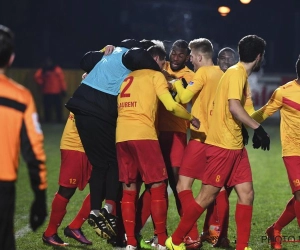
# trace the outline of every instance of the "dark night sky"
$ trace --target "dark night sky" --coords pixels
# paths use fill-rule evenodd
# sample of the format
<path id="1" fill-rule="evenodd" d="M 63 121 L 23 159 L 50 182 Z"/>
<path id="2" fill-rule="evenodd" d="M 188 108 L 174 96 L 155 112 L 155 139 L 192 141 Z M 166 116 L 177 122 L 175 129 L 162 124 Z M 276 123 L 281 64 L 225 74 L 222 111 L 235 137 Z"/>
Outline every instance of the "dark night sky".
<path id="1" fill-rule="evenodd" d="M 78 68 L 79 60 L 86 51 L 100 49 L 107 44 L 113 44 L 117 45 L 120 40 L 131 37 L 138 39 L 158 39 L 172 42 L 180 38 L 188 41 L 195 38 L 205 37 L 211 40 L 220 47 L 229 46 L 236 48 L 238 41 L 244 36 L 250 34 L 256 34 L 267 40 L 266 61 L 265 69 L 269 72 L 294 72 L 294 64 L 300 52 L 300 0 L 254 0 L 248 5 L 243 5 L 237 0 L 110 0 L 105 2 L 101 0 L 51 0 L 14 0 L 6 1 L 2 0 L 0 4 L 0 23 L 10 27 L 16 34 L 16 56 L 15 67 L 37 67 L 45 56 L 50 55 L 61 65 L 66 68 Z M 221 5 L 226 5 L 230 7 L 231 11 L 228 16 L 222 18 L 216 10 Z"/>

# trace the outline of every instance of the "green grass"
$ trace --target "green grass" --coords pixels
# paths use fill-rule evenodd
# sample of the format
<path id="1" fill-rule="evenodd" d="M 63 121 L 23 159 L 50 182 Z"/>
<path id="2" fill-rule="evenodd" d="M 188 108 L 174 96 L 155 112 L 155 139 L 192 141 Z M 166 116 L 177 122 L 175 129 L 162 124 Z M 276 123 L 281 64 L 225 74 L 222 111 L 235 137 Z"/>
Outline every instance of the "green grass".
<path id="1" fill-rule="evenodd" d="M 247 146 L 253 172 L 255 194 L 254 209 L 250 245 L 254 249 L 259 250 L 270 249 L 266 240 L 263 240 L 265 229 L 275 221 L 281 213 L 287 202 L 291 197 L 291 192 L 287 177 L 286 171 L 281 156 L 281 148 L 279 134 L 278 123 L 272 126 L 265 126 L 266 131 L 271 135 L 271 150 L 268 152 L 252 149 L 251 144 Z M 24 250 L 57 249 L 65 249 L 67 248 L 56 248 L 44 245 L 41 239 L 42 234 L 46 227 L 48 221 L 34 233 L 29 230 L 28 223 L 29 208 L 33 199 L 33 195 L 29 185 L 29 181 L 26 166 L 21 162 L 19 173 L 19 179 L 17 185 L 17 197 L 15 217 L 15 229 L 17 237 L 17 249 Z M 48 181 L 49 185 L 47 194 L 48 206 L 48 210 L 50 213 L 52 199 L 58 188 L 58 179 L 60 164 L 60 156 L 59 145 L 61 136 L 63 129 L 63 125 L 44 125 L 43 128 L 45 135 L 45 150 L 47 154 Z M 67 213 L 58 231 L 60 236 L 70 244 L 67 249 L 112 249 L 105 241 L 97 236 L 87 223 L 83 224 L 83 229 L 88 239 L 93 240 L 93 245 L 87 247 L 82 245 L 71 239 L 65 238 L 63 234 L 63 230 L 74 217 L 79 209 L 84 198 L 88 192 L 88 187 L 84 191 L 75 193 L 67 207 Z M 173 196 L 170 194 L 170 204 L 168 214 L 168 231 L 170 235 L 173 232 L 179 222 L 179 218 L 176 210 Z M 229 236 L 232 248 L 234 250 L 235 230 L 234 214 L 236 199 L 236 195 L 233 191 L 230 197 L 230 213 Z M 283 236 L 294 236 L 298 241 L 300 234 L 296 219 L 283 230 Z M 145 239 L 152 237 L 153 232 L 152 223 L 147 223 L 142 233 Z M 300 243 L 283 243 L 284 250 L 293 249 L 300 249 Z M 200 187 L 200 182 L 195 182 L 193 193 L 197 193 Z M 204 214 L 199 220 L 199 231 L 200 233 L 203 225 Z M 205 243 L 202 249 L 207 250 L 212 248 L 209 244 Z M 252 135 L 249 130 L 250 139 Z"/>

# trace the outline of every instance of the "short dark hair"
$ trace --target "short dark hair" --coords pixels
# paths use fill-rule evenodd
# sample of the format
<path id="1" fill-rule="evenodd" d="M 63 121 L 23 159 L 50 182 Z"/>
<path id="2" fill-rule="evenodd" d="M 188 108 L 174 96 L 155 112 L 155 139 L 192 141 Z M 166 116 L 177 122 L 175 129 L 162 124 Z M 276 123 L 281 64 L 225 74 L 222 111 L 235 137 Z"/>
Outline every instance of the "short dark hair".
<path id="1" fill-rule="evenodd" d="M 298 60 L 296 62 L 296 71 L 298 79 L 300 79 L 300 56 L 299 54 Z"/>
<path id="2" fill-rule="evenodd" d="M 220 50 L 218 54 L 218 59 L 223 53 L 228 52 L 230 52 L 234 54 L 235 56 L 236 54 L 236 52 L 234 51 L 235 50 L 229 47 L 224 47 L 224 48 Z"/>
<path id="3" fill-rule="evenodd" d="M 260 37 L 256 35 L 247 35 L 240 40 L 238 44 L 238 50 L 240 58 L 240 61 L 247 63 L 253 62 L 256 58 L 259 55 L 263 55 L 266 45 L 266 41 Z"/>
<path id="4" fill-rule="evenodd" d="M 14 36 L 12 32 L 8 27 L 1 25 L 0 26 L 0 68 L 4 68 L 8 63 L 12 54 L 13 54 L 14 50 Z"/>
<path id="5" fill-rule="evenodd" d="M 163 47 L 159 45 L 154 45 L 152 46 L 147 50 L 150 54 L 152 57 L 159 56 L 160 61 L 161 60 L 164 60 L 166 58 L 166 54 L 167 55 L 165 50 L 164 47 Z"/>
<path id="6" fill-rule="evenodd" d="M 175 47 L 177 47 L 181 49 L 186 49 L 187 54 L 189 55 L 190 51 L 188 42 L 184 40 L 180 39 L 178 40 L 176 40 L 172 45 L 171 50 Z"/>

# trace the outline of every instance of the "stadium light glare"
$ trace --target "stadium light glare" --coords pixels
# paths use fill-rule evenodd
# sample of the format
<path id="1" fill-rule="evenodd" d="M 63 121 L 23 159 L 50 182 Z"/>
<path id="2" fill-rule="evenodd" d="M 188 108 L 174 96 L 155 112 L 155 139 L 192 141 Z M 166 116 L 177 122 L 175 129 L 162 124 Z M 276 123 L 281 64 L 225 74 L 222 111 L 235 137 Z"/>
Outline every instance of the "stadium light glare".
<path id="1" fill-rule="evenodd" d="M 243 4 L 248 4 L 252 1 L 250 0 L 241 0 L 239 1 Z"/>
<path id="2" fill-rule="evenodd" d="M 230 8 L 226 6 L 221 6 L 218 8 L 218 12 L 219 12 L 221 16 L 227 16 L 230 11 Z"/>

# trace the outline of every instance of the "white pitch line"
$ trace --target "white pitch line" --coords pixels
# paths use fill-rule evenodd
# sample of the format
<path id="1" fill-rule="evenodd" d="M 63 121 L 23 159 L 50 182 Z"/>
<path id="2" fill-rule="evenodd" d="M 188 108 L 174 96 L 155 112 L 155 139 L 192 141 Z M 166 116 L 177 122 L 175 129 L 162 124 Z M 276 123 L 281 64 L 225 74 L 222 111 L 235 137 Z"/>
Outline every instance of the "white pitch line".
<path id="1" fill-rule="evenodd" d="M 30 227 L 28 226 L 30 225 L 26 225 L 26 226 L 22 228 L 16 232 L 15 233 L 15 239 L 21 238 L 22 237 L 27 234 L 27 233 L 31 231 Z"/>

